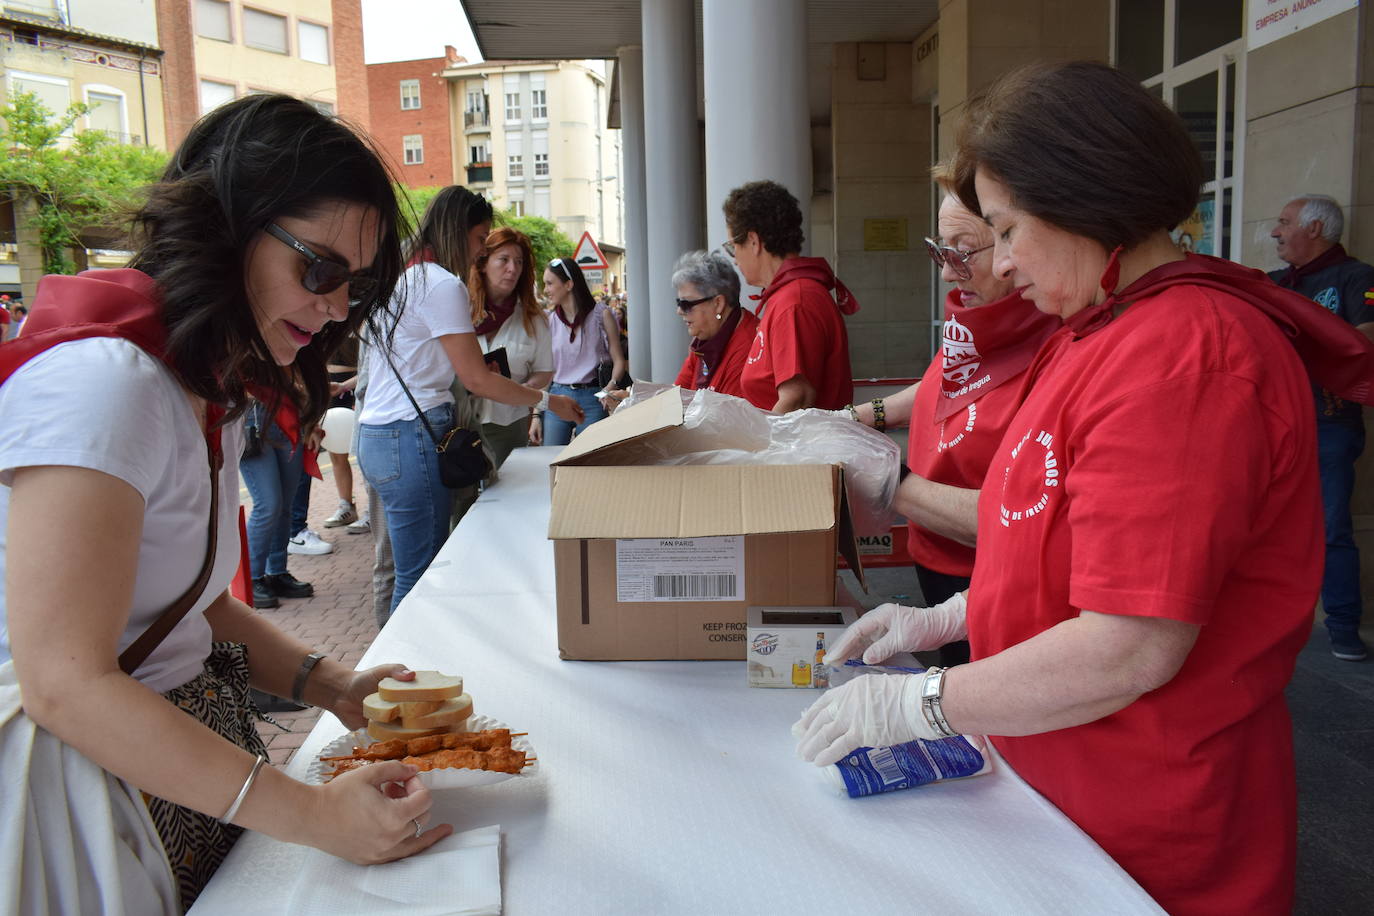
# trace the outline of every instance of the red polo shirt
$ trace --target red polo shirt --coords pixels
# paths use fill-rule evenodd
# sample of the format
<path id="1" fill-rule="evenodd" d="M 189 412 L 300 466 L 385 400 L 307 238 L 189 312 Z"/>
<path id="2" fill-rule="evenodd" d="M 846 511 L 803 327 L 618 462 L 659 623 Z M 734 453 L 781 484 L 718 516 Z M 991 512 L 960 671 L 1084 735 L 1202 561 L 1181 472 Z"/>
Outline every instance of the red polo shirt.
<path id="1" fill-rule="evenodd" d="M 778 399 L 778 385 L 801 375 L 816 389 L 815 408 L 840 409 L 852 401 L 852 382 L 846 326 L 841 313 L 830 293 L 822 284 L 807 278 L 798 278 L 778 288 L 767 300 L 741 378 L 743 396 L 762 410 L 772 410 Z"/>
<path id="2" fill-rule="evenodd" d="M 720 364 L 711 375 L 710 383 L 704 387 L 721 393 L 744 398 L 741 382 L 741 375 L 749 350 L 753 343 L 759 322 L 751 311 L 739 307 L 739 321 L 732 332 L 720 360 Z M 695 350 L 690 349 L 675 383 L 685 389 L 694 390 L 700 387 L 701 358 Z"/>
<path id="3" fill-rule="evenodd" d="M 1306 375 L 1293 346 L 1262 311 L 1219 290 L 1177 286 L 1138 300 L 1119 317 L 1080 336 L 1070 326 L 1053 336 L 1032 367 L 1035 383 L 999 447 L 980 500 L 978 555 L 967 614 L 973 658 L 985 658 L 1089 610 L 1105 613 L 1174 619 L 1201 625 L 1200 637 L 1171 682 L 1096 722 L 1033 736 L 992 739 L 1019 774 L 1083 828 L 1171 914 L 1288 913 L 1293 898 L 1296 836 L 1295 782 L 1289 717 L 1282 693 L 1310 630 L 1324 562 L 1313 409 Z"/>

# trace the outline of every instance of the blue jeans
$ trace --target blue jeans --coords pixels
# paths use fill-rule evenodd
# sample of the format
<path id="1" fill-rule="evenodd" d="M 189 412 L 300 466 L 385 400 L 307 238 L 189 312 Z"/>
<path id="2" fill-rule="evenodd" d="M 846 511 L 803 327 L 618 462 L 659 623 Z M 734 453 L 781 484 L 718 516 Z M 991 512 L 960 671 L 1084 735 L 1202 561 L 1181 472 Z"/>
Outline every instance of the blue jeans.
<path id="1" fill-rule="evenodd" d="M 544 411 L 543 416 L 543 441 L 545 445 L 567 445 L 571 440 L 574 432 L 580 433 L 585 427 L 598 420 L 605 418 L 608 414 L 599 398 L 594 397 L 598 388 L 592 387 L 575 389 L 565 384 L 553 383 L 549 389 L 551 395 L 565 395 L 571 397 L 583 408 L 585 415 L 584 422 L 576 426 L 560 418 L 551 411 Z"/>
<path id="2" fill-rule="evenodd" d="M 308 527 L 307 519 L 312 479 L 309 474 L 302 473 L 292 502 L 289 528 L 291 536 Z"/>
<path id="3" fill-rule="evenodd" d="M 415 418 L 381 425 L 360 424 L 358 460 L 364 477 L 381 498 L 395 566 L 395 582 L 390 609 L 392 613 L 431 563 L 448 536 L 452 493 L 441 482 L 435 445 L 422 422 Z M 453 424 L 453 405 L 445 404 L 426 411 L 424 415 L 440 437 Z"/>
<path id="4" fill-rule="evenodd" d="M 246 423 L 259 427 L 263 447 L 258 456 L 241 458 L 240 471 L 252 501 L 252 510 L 246 522 L 251 574 L 253 578 L 284 573 L 287 569 L 287 541 L 293 532 L 289 530 L 291 507 L 303 471 L 303 449 L 291 446 L 282 431 L 274 424 L 264 426 L 261 408 L 252 408 Z"/>
<path id="5" fill-rule="evenodd" d="M 1328 631 L 1334 635 L 1353 636 L 1357 634 L 1362 613 L 1359 555 L 1354 538 L 1350 503 L 1354 487 L 1355 465 L 1364 448 L 1365 432 L 1362 426 L 1318 422 L 1319 465 L 1326 534 L 1325 567 L 1321 593 Z"/>

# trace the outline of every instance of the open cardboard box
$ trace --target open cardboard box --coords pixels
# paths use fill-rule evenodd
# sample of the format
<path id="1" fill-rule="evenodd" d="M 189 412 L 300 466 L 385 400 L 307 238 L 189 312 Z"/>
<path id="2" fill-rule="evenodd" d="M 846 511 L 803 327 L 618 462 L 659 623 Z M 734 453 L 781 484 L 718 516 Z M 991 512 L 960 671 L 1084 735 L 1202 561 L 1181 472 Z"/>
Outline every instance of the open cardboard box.
<path id="1" fill-rule="evenodd" d="M 625 465 L 630 443 L 668 434 L 687 452 L 712 448 L 683 427 L 682 397 L 676 387 L 588 427 L 552 464 L 552 504 L 548 536 L 554 541 L 559 651 L 562 658 L 593 660 L 672 659 L 744 659 L 747 609 L 750 605 L 825 606 L 834 604 L 837 553 L 842 552 L 862 581 L 862 570 L 845 496 L 842 468 L 830 464 L 646 466 Z"/>

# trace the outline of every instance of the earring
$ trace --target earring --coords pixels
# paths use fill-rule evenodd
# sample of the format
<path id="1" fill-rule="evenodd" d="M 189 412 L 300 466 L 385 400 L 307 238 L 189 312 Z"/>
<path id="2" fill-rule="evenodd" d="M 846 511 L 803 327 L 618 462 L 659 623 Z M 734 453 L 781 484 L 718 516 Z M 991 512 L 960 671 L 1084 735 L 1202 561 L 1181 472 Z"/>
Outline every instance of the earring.
<path id="1" fill-rule="evenodd" d="M 722 313 L 716 313 L 715 318 L 719 321 L 722 317 Z"/>

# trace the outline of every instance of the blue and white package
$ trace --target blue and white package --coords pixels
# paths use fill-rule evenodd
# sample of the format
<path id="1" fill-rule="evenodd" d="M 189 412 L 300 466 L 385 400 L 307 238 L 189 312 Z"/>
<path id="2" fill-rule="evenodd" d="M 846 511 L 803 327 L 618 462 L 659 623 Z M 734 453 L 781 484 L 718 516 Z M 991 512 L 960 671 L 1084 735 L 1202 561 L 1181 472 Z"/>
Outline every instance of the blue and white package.
<path id="1" fill-rule="evenodd" d="M 824 771 L 830 783 L 854 798 L 915 787 L 935 782 L 978 775 L 991 770 L 991 762 L 982 739 L 975 736 L 958 736 L 933 741 L 917 740 L 895 746 L 857 749 Z"/>

